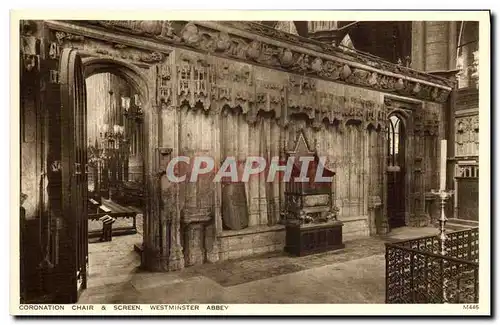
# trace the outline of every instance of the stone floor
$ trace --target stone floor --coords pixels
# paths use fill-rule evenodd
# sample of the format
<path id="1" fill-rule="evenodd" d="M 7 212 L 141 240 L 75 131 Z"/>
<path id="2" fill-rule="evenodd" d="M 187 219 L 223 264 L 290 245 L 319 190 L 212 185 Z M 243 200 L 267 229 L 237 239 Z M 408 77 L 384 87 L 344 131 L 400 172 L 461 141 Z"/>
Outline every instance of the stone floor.
<path id="1" fill-rule="evenodd" d="M 282 253 L 275 253 L 249 258 L 190 267 L 180 271 L 165 273 L 152 273 L 139 270 L 139 257 L 133 249 L 133 244 L 142 241 L 141 234 L 114 237 L 112 242 L 89 244 L 90 270 L 88 288 L 81 296 L 79 303 L 383 303 L 385 298 L 385 277 L 384 242 L 436 234 L 436 228 L 413 228 L 405 227 L 393 231 L 390 235 L 383 238 L 373 237 L 346 242 L 346 249 L 302 257 L 292 257 Z"/>

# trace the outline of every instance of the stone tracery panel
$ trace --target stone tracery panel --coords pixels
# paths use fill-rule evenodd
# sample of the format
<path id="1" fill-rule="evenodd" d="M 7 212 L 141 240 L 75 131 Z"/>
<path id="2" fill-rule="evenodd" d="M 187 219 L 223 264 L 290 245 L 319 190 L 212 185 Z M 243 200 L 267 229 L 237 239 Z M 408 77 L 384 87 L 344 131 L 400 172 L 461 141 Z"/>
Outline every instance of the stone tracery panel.
<path id="1" fill-rule="evenodd" d="M 479 156 L 479 118 L 478 114 L 473 116 L 457 117 L 455 120 L 455 128 L 456 132 L 455 136 L 456 146 L 456 156 Z"/>

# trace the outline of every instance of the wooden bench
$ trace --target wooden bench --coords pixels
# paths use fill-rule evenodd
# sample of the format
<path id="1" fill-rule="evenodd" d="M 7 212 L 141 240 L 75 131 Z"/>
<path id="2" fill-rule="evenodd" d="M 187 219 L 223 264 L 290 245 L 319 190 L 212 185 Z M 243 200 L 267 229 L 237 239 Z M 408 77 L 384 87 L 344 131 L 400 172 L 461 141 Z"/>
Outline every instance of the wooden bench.
<path id="1" fill-rule="evenodd" d="M 103 204 L 99 204 L 96 200 L 89 199 L 89 204 L 92 204 L 93 211 L 88 216 L 88 221 L 99 221 L 103 223 L 103 230 L 89 230 L 89 238 L 102 236 L 105 231 L 104 226 L 105 224 L 102 218 L 108 216 L 115 220 L 111 224 L 111 225 L 118 219 L 132 219 L 131 225 L 125 226 L 111 226 L 111 236 L 134 234 L 137 234 L 136 220 L 137 212 L 131 208 L 122 206 L 110 200 L 103 200 Z"/>
<path id="2" fill-rule="evenodd" d="M 101 204 L 97 201 L 95 199 L 89 198 L 89 206 L 88 204 L 89 211 L 95 211 L 95 213 L 99 213 L 99 208 Z"/>

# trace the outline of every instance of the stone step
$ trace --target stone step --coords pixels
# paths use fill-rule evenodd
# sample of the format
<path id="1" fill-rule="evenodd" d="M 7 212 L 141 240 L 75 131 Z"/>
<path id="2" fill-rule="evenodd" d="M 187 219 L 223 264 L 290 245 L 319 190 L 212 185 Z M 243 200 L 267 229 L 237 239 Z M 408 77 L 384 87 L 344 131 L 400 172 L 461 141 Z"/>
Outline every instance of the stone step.
<path id="1" fill-rule="evenodd" d="M 467 226 L 472 227 L 478 227 L 480 222 L 472 220 L 467 220 L 454 218 L 450 218 L 449 220 L 448 218 L 447 224 L 458 224 Z"/>
<path id="2" fill-rule="evenodd" d="M 457 219 L 451 218 L 446 223 L 445 228 L 447 232 L 458 231 L 465 230 L 477 227 L 479 226 L 478 222 L 474 221 Z M 436 221 L 433 225 L 435 227 L 439 229 L 439 222 Z"/>
<path id="3" fill-rule="evenodd" d="M 445 228 L 448 232 L 455 231 L 466 230 L 472 228 L 472 227 L 460 224 L 456 224 L 452 223 L 451 224 L 447 223 Z"/>

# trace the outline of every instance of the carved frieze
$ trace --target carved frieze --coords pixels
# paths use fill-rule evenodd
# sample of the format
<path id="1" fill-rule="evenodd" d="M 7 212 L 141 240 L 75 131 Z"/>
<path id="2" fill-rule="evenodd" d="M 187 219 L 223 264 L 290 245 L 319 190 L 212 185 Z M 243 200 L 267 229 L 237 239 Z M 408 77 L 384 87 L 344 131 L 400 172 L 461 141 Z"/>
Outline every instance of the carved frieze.
<path id="1" fill-rule="evenodd" d="M 439 133 L 440 115 L 438 111 L 425 109 L 424 112 L 425 116 L 424 121 L 424 131 L 425 133 L 433 136 L 437 136 Z"/>
<path id="2" fill-rule="evenodd" d="M 285 104 L 285 88 L 283 84 L 276 82 L 266 81 L 260 80 L 256 80 L 255 105 L 251 115 L 249 117 L 249 121 L 254 121 L 254 119 L 260 111 L 267 112 L 274 112 L 275 118 L 279 119 L 282 115 L 284 110 Z"/>
<path id="3" fill-rule="evenodd" d="M 92 38 L 61 31 L 53 30 L 51 39 L 53 40 L 49 45 L 49 56 L 52 60 L 58 58 L 62 48 L 73 48 L 85 51 L 87 54 L 103 55 L 131 61 L 152 64 L 162 62 L 166 59 L 167 55 L 156 51 L 150 51 L 133 47 L 129 47 L 123 44 Z"/>
<path id="4" fill-rule="evenodd" d="M 90 23 L 121 30 L 127 30 L 131 33 L 149 35 L 155 38 L 210 53 L 224 56 L 230 58 L 246 60 L 277 69 L 290 71 L 311 76 L 342 82 L 353 85 L 367 87 L 378 90 L 416 98 L 423 100 L 441 102 L 446 101 L 453 85 L 452 81 L 440 78 L 404 67 L 389 63 L 374 57 L 355 52 L 345 52 L 326 44 L 321 44 L 265 26 L 248 22 L 214 22 L 150 21 L 146 22 L 140 21 L 101 21 Z M 228 25 L 235 28 L 249 31 L 289 43 L 318 52 L 317 55 L 305 53 L 291 48 L 285 43 L 277 45 L 258 40 L 245 38 L 216 29 Z M 419 82 L 419 80 L 431 81 L 434 85 Z M 337 58 L 327 59 L 321 55 L 330 55 Z M 358 66 L 365 64 L 366 68 Z M 377 68 L 380 72 L 371 70 Z M 445 86 L 440 89 L 437 85 Z"/>
<path id="5" fill-rule="evenodd" d="M 81 35 L 77 35 L 65 32 L 59 31 L 55 31 L 55 36 L 56 40 L 59 45 L 63 45 L 66 42 L 76 43 L 85 41 L 85 37 Z"/>
<path id="6" fill-rule="evenodd" d="M 206 60 L 195 57 L 184 56 L 176 66 L 177 80 L 177 97 L 179 106 L 186 102 L 190 107 L 194 108 L 201 104 L 204 110 L 208 110 L 211 105 L 211 90 L 212 86 L 215 82 L 215 71 L 213 65 L 208 63 Z"/>
<path id="7" fill-rule="evenodd" d="M 161 105 L 167 108 L 172 107 L 173 101 L 173 87 L 172 72 L 172 68 L 168 63 L 164 63 L 157 66 L 157 76 L 158 98 Z"/>
<path id="8" fill-rule="evenodd" d="M 228 106 L 232 108 L 239 107 L 241 108 L 244 114 L 247 114 L 253 106 L 255 99 L 255 92 L 253 71 L 251 66 L 230 62 L 223 60 L 219 60 L 215 62 L 216 67 L 215 71 L 216 75 L 215 82 L 212 86 L 212 99 L 217 102 L 220 109 L 225 106 Z"/>
<path id="9" fill-rule="evenodd" d="M 387 113 L 383 105 L 376 103 L 372 101 L 363 101 L 364 110 L 364 116 L 363 120 L 367 128 L 370 124 L 371 125 L 376 128 L 380 127 L 381 129 L 385 125 L 387 118 Z"/>
<path id="10" fill-rule="evenodd" d="M 319 106 L 323 108 L 323 113 L 321 117 L 321 120 L 327 119 L 330 123 L 334 123 L 335 120 L 340 121 L 344 120 L 344 114 L 346 103 L 345 97 L 329 93 L 323 92 L 319 92 Z"/>
<path id="11" fill-rule="evenodd" d="M 50 47 L 56 56 L 60 47 L 72 46 L 92 53 L 156 65 L 157 73 L 158 100 L 163 105 L 179 107 L 184 103 L 193 108 L 199 107 L 217 114 L 223 106 L 240 107 L 250 123 L 255 120 L 259 111 L 273 112 L 275 117 L 287 119 L 287 115 L 295 113 L 306 113 L 316 128 L 327 122 L 344 121 L 355 120 L 376 126 L 385 124 L 386 111 L 379 103 L 357 96 L 343 96 L 317 89 L 318 78 L 369 88 L 432 101 L 445 101 L 449 91 L 403 77 L 373 71 L 355 64 L 356 60 L 350 62 L 343 57 L 342 61 L 334 59 L 327 59 L 318 55 L 302 53 L 297 49 L 250 39 L 234 35 L 225 31 L 208 28 L 202 23 L 174 21 L 99 21 L 99 25 L 137 35 L 144 35 L 194 49 L 201 50 L 204 54 L 181 50 L 181 55 L 169 64 L 165 63 L 167 54 L 154 52 L 65 32 L 54 31 L 54 48 Z M 427 133 L 436 134 L 439 130 L 439 112 L 423 112 L 421 126 Z M 287 75 L 275 70 L 266 71 L 265 76 L 255 76 L 255 72 L 259 69 L 255 63 L 281 70 L 294 71 Z M 218 56 L 250 61 L 250 64 L 227 60 Z M 407 68 L 399 66 L 400 72 L 411 74 Z M 449 85 L 440 79 L 435 83 Z M 321 47 L 316 51 L 325 51 Z M 269 76 L 275 74 L 277 78 Z"/>
<path id="12" fill-rule="evenodd" d="M 359 121 L 363 119 L 363 117 L 365 109 L 365 105 L 366 101 L 360 98 L 352 97 L 351 97 L 346 100 L 346 108 L 344 111 L 344 120 L 348 121 L 349 120 L 355 120 Z"/>
<path id="13" fill-rule="evenodd" d="M 306 113 L 312 120 L 315 116 L 315 111 L 320 108 L 318 101 L 318 95 L 316 91 L 316 80 L 308 77 L 290 74 L 288 82 L 288 88 L 287 105 L 290 112 L 301 113 Z"/>

